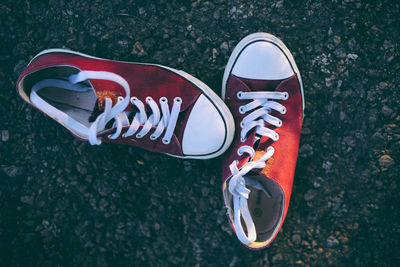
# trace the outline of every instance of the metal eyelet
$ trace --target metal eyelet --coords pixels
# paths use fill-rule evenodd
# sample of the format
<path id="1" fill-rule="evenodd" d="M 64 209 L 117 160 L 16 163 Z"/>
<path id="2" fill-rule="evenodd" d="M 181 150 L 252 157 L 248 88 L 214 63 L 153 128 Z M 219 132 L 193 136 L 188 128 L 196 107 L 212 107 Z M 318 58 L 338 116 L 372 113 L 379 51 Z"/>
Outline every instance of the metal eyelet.
<path id="1" fill-rule="evenodd" d="M 284 92 L 284 100 L 287 100 L 289 98 L 289 94 L 286 92 Z"/>
<path id="2" fill-rule="evenodd" d="M 244 92 L 240 91 L 238 92 L 237 93 L 237 98 L 240 99 L 241 99 L 241 98 L 243 94 L 243 93 Z"/>
<path id="3" fill-rule="evenodd" d="M 242 109 L 244 109 L 243 106 L 240 106 L 239 109 L 239 113 L 243 114 L 246 112 Z"/>
<path id="4" fill-rule="evenodd" d="M 152 135 L 150 135 L 150 140 L 156 140 L 158 138 Z"/>
<path id="5" fill-rule="evenodd" d="M 153 99 L 149 96 L 147 97 L 146 98 L 146 102 L 149 102 Z"/>
<path id="6" fill-rule="evenodd" d="M 165 97 L 161 97 L 160 100 L 160 102 L 167 102 L 167 98 Z"/>
<path id="7" fill-rule="evenodd" d="M 166 145 L 168 145 L 170 142 L 170 140 L 164 139 L 162 139 L 162 142 Z"/>
<path id="8" fill-rule="evenodd" d="M 137 135 L 136 133 L 136 137 L 137 139 L 141 139 L 143 136 L 142 135 L 138 133 Z"/>
<path id="9" fill-rule="evenodd" d="M 244 128 L 244 124 L 242 120 L 240 123 L 240 127 L 243 128 Z"/>
<path id="10" fill-rule="evenodd" d="M 282 125 L 282 121 L 279 121 L 278 123 L 278 127 L 281 127 Z"/>
<path id="11" fill-rule="evenodd" d="M 286 114 L 287 110 L 286 107 L 283 107 L 281 114 Z"/>
<path id="12" fill-rule="evenodd" d="M 279 138 L 279 134 L 276 133 L 275 136 L 276 141 L 275 139 L 276 142 Z"/>
<path id="13" fill-rule="evenodd" d="M 248 138 L 244 138 L 240 137 L 242 138 L 240 139 L 242 143 L 246 141 L 247 139 Z"/>
<path id="14" fill-rule="evenodd" d="M 131 97 L 130 102 L 131 100 L 131 102 L 133 105 L 136 100 L 137 102 L 137 97 Z"/>
<path id="15" fill-rule="evenodd" d="M 240 156 L 244 155 L 243 154 L 243 152 L 242 154 L 238 148 L 237 153 L 237 155 Z"/>
<path id="16" fill-rule="evenodd" d="M 182 102 L 182 99 L 179 97 L 175 97 L 174 100 L 174 102 L 178 102 L 178 103 Z"/>

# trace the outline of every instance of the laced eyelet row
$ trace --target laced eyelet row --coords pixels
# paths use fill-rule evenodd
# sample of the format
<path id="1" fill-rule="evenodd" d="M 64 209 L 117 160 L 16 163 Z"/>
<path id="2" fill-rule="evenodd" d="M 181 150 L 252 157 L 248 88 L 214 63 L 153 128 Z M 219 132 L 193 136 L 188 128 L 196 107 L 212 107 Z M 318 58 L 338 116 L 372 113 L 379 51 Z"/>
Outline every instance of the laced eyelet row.
<path id="1" fill-rule="evenodd" d="M 242 91 L 238 91 L 237 93 L 237 97 L 238 99 L 242 99 L 243 92 Z M 241 106 L 239 108 L 239 112 L 240 114 L 244 114 L 245 113 L 244 108 L 245 107 Z"/>
<path id="2" fill-rule="evenodd" d="M 167 103 L 168 101 L 169 100 L 165 97 L 161 97 L 159 100 L 160 104 L 162 102 Z M 130 100 L 130 101 L 133 105 L 138 99 L 137 97 L 131 97 Z M 175 97 L 174 100 L 174 102 L 178 103 L 182 102 L 182 101 L 181 97 Z M 163 138 L 162 140 L 163 144 L 168 145 L 170 142 L 171 141 Z M 138 133 L 134 136 L 138 139 L 140 139 L 144 137 L 144 135 L 142 135 L 139 133 Z M 148 96 L 147 98 L 146 96 L 145 102 L 148 103 L 153 99 L 152 97 Z M 124 97 L 120 96 L 118 96 L 118 100 L 117 98 L 118 103 L 124 100 Z M 157 139 L 157 137 L 153 135 L 150 135 L 149 138 L 153 141 Z M 126 134 L 125 133 L 120 136 L 123 138 L 127 138 Z M 112 135 L 108 135 L 109 140 L 110 139 L 112 139 Z"/>
<path id="3" fill-rule="evenodd" d="M 242 99 L 243 95 L 243 93 L 244 92 L 241 91 L 237 92 L 237 97 L 238 99 Z M 239 113 L 244 114 L 246 113 L 244 109 L 244 106 L 239 106 Z M 289 98 L 289 94 L 286 92 L 282 92 L 284 93 L 284 96 L 283 100 L 287 100 Z M 278 111 L 282 114 L 286 114 L 287 110 L 286 107 L 283 107 L 282 110 Z M 279 139 L 279 134 L 277 133 L 275 133 L 273 140 L 276 141 Z M 277 123 L 277 128 L 281 127 L 283 123 L 282 122 L 280 119 Z M 240 139 L 240 140 L 243 144 L 247 139 L 247 137 L 243 138 L 242 136 Z M 242 120 L 240 123 L 240 127 L 243 129 L 244 128 L 244 124 Z M 240 157 L 243 153 L 240 153 L 239 150 L 237 152 Z"/>

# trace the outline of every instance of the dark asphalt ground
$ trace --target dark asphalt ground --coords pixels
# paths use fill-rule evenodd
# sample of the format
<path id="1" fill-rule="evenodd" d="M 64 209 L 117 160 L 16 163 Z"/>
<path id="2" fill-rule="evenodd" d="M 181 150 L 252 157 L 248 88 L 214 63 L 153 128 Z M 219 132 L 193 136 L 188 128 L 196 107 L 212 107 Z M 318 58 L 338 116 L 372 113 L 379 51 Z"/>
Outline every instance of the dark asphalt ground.
<path id="1" fill-rule="evenodd" d="M 400 142 L 399 1 L 296 1 L 292 0 L 276 1 L 138 1 L 122 0 L 108 1 L 56 0 L 42 1 L 0 0 L 0 266 L 164 266 L 168 265 L 189 266 L 396 266 L 400 266 L 399 183 Z M 292 52 L 302 75 L 306 100 L 306 111 L 291 202 L 284 226 L 270 247 L 261 251 L 248 251 L 237 240 L 229 225 L 222 205 L 220 160 L 195 161 L 177 159 L 127 146 L 104 144 L 97 148 L 75 140 L 64 128 L 23 102 L 16 94 L 15 85 L 17 78 L 31 58 L 42 50 L 55 47 L 68 48 L 104 58 L 162 64 L 184 70 L 204 81 L 219 94 L 224 67 L 232 50 L 241 38 L 256 31 L 269 32 L 281 38 Z"/>

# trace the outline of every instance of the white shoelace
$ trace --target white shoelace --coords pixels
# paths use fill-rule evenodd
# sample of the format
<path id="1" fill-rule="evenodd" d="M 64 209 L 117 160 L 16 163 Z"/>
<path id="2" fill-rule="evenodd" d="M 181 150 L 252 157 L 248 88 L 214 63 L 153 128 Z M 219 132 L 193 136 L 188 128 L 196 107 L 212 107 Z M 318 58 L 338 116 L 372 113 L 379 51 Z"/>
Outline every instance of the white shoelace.
<path id="1" fill-rule="evenodd" d="M 87 71 L 82 71 L 75 75 L 71 75 L 69 79 L 71 83 L 77 83 L 89 79 L 95 79 L 110 80 L 120 84 L 124 89 L 126 94 L 125 98 L 120 97 L 116 105 L 112 108 L 112 101 L 109 97 L 105 99 L 104 108 L 104 112 L 98 116 L 89 129 L 88 135 L 90 144 L 97 145 L 101 145 L 101 139 L 97 137 L 98 133 L 104 130 L 107 123 L 113 118 L 116 120 L 113 126 L 117 128 L 114 134 L 107 136 L 111 139 L 116 139 L 120 136 L 123 126 L 129 125 L 128 113 L 124 112 L 130 101 L 139 111 L 135 115 L 127 131 L 121 137 L 129 137 L 136 133 L 142 124 L 142 129 L 136 134 L 136 138 L 140 139 L 146 135 L 153 127 L 157 127 L 153 134 L 149 137 L 152 141 L 160 137 L 166 127 L 166 129 L 162 142 L 165 144 L 169 144 L 171 140 L 177 121 L 182 101 L 180 97 L 175 97 L 171 112 L 169 111 L 168 100 L 164 97 L 160 98 L 160 102 L 162 117 L 160 115 L 160 110 L 156 102 L 150 97 L 146 97 L 146 102 L 153 113 L 147 118 L 144 103 L 135 97 L 130 98 L 130 91 L 129 84 L 120 76 L 116 74 L 107 72 Z"/>
<path id="2" fill-rule="evenodd" d="M 136 134 L 136 138 L 140 139 L 150 132 L 152 127 L 156 127 L 155 131 L 150 135 L 150 139 L 154 140 L 160 137 L 165 129 L 165 133 L 162 140 L 163 144 L 169 144 L 173 135 L 179 115 L 182 102 L 181 98 L 175 97 L 171 112 L 170 112 L 167 98 L 161 96 L 160 101 L 161 113 L 159 107 L 155 101 L 149 96 L 145 100 L 152 113 L 148 118 L 147 116 L 144 103 L 135 97 L 130 97 L 130 88 L 128 82 L 120 76 L 114 73 L 103 71 L 82 71 L 69 77 L 69 82 L 61 80 L 51 79 L 43 80 L 34 85 L 32 89 L 31 98 L 34 97 L 36 101 L 58 115 L 56 117 L 65 124 L 70 119 L 64 114 L 60 115 L 59 111 L 50 106 L 39 97 L 36 92 L 42 88 L 52 86 L 63 88 L 72 88 L 77 91 L 82 90 L 78 83 L 90 79 L 109 80 L 117 83 L 123 87 L 126 95 L 125 97 L 119 97 L 117 102 L 113 107 L 111 98 L 105 98 L 104 103 L 104 110 L 89 127 L 80 126 L 81 131 L 87 133 L 90 145 L 101 145 L 101 138 L 96 136 L 104 130 L 108 122 L 114 119 L 113 128 L 117 128 L 115 132 L 107 137 L 111 139 L 117 139 L 121 134 L 123 126 L 129 126 L 128 130 L 121 137 L 127 137 L 131 136 L 137 132 L 142 125 L 144 127 Z M 128 117 L 131 112 L 124 112 L 129 103 L 133 104 L 138 110 L 130 124 Z"/>
<path id="3" fill-rule="evenodd" d="M 255 155 L 255 149 L 248 145 L 239 147 L 237 152 L 240 157 L 245 153 L 250 154 L 250 160 L 238 170 L 238 160 L 231 163 L 230 168 L 232 175 L 229 182 L 229 192 L 233 195 L 234 217 L 234 222 L 236 234 L 240 241 L 245 244 L 248 244 L 255 241 L 257 237 L 255 226 L 248 208 L 247 200 L 251 191 L 246 186 L 244 176 L 254 169 L 261 169 L 266 166 L 266 162 L 274 153 L 274 148 L 270 146 L 262 157 L 256 161 L 250 161 Z M 241 123 L 241 141 L 245 142 L 247 133 L 255 127 L 256 134 L 260 136 L 265 136 L 270 138 L 274 141 L 278 141 L 279 135 L 274 131 L 264 126 L 266 122 L 276 127 L 281 127 L 282 121 L 270 114 L 273 109 L 281 114 L 286 114 L 286 108 L 282 105 L 274 100 L 288 100 L 288 93 L 284 92 L 238 92 L 237 99 L 247 99 L 253 101 L 243 106 L 239 107 L 239 113 L 244 114 L 252 110 L 255 110 L 244 117 Z M 247 236 L 241 224 L 241 217 L 244 220 L 247 231 Z"/>

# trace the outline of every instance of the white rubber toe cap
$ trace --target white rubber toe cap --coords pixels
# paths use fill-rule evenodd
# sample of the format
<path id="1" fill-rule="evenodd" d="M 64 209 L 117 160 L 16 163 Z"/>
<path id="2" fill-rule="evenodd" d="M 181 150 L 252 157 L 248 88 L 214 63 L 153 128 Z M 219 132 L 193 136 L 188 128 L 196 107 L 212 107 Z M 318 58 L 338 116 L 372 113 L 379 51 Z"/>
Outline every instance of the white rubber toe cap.
<path id="1" fill-rule="evenodd" d="M 226 139 L 227 133 L 226 126 L 222 117 L 218 110 L 206 96 L 200 95 L 191 112 L 184 131 L 182 143 L 182 148 L 184 155 L 204 155 L 214 153 L 221 149 Z"/>
<path id="2" fill-rule="evenodd" d="M 235 76 L 251 79 L 274 80 L 278 80 L 287 78 L 293 75 L 294 73 L 289 61 L 285 55 L 280 49 L 279 47 L 270 42 L 264 41 L 256 41 L 243 48 L 234 65 L 232 72 Z"/>

